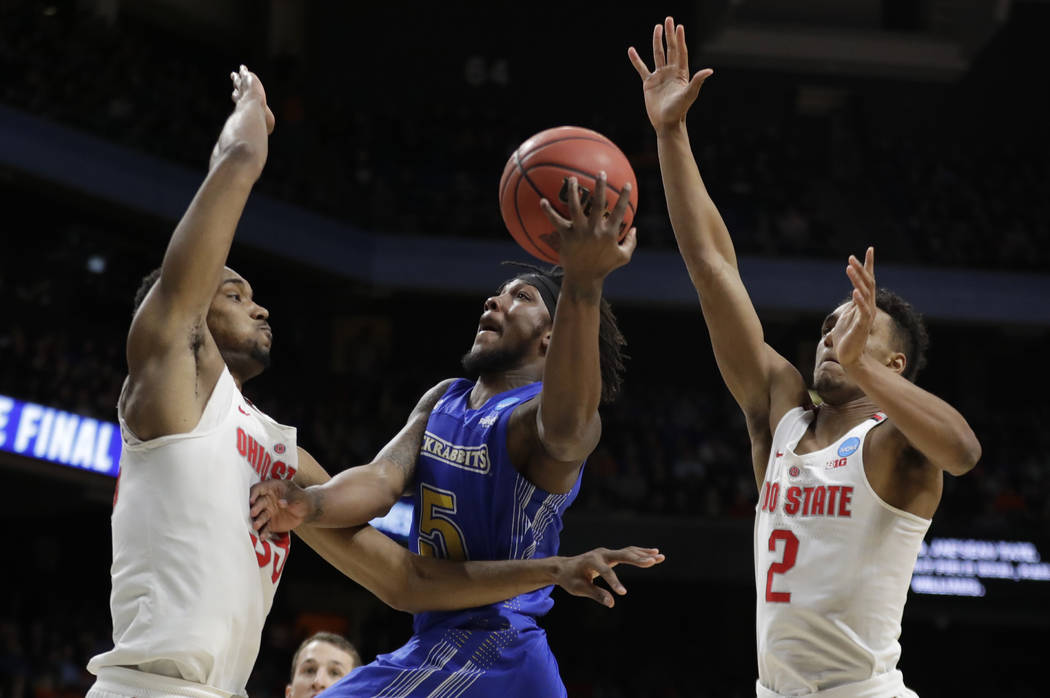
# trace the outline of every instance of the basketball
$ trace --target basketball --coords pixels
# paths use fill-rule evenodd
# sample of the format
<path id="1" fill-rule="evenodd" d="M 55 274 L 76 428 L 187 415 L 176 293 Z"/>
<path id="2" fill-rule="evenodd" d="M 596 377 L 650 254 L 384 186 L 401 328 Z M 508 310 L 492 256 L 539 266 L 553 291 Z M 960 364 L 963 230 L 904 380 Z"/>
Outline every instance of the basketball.
<path id="1" fill-rule="evenodd" d="M 620 234 L 621 241 L 630 229 L 635 215 L 638 199 L 637 184 L 634 172 L 624 153 L 608 138 L 592 130 L 571 126 L 562 126 L 540 132 L 523 142 L 509 158 L 500 181 L 499 195 L 502 217 L 511 235 L 525 251 L 541 260 L 555 264 L 559 263 L 558 236 L 539 204 L 544 197 L 561 216 L 570 217 L 568 202 L 568 179 L 573 176 L 578 178 L 581 200 L 586 212 L 600 172 L 604 170 L 607 176 L 606 211 L 611 210 L 616 204 L 625 184 L 631 183 L 630 197 Z"/>

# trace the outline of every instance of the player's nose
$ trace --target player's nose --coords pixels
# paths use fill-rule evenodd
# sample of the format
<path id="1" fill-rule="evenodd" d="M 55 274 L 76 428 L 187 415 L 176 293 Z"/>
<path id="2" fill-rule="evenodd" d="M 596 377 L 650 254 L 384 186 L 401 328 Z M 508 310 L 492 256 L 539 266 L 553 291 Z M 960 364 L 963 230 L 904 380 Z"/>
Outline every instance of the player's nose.
<path id="1" fill-rule="evenodd" d="M 264 320 L 268 319 L 269 315 L 268 309 L 260 305 L 256 304 L 252 315 L 253 319 L 260 320 Z"/>
<path id="2" fill-rule="evenodd" d="M 500 310 L 499 300 L 499 296 L 489 296 L 485 301 L 483 307 L 485 311 L 496 311 Z"/>

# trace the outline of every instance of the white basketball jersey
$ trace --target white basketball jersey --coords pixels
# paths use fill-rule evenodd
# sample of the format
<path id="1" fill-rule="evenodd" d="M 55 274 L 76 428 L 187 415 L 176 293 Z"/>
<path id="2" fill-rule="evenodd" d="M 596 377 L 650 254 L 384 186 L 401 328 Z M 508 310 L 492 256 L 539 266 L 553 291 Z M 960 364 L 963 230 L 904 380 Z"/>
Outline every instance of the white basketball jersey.
<path id="1" fill-rule="evenodd" d="M 113 553 L 111 606 L 115 649 L 92 658 L 87 668 L 96 675 L 103 667 L 122 666 L 197 683 L 242 696 L 259 650 L 262 628 L 289 552 L 289 535 L 268 542 L 257 539 L 250 524 L 249 487 L 265 478 L 291 479 L 297 468 L 296 429 L 276 423 L 243 397 L 225 366 L 194 431 L 139 442 L 119 415 L 124 445 L 112 519 Z"/>
<path id="2" fill-rule="evenodd" d="M 909 694 L 896 667 L 900 654 L 901 620 L 913 568 L 930 521 L 887 504 L 876 495 L 865 474 L 862 450 L 867 433 L 886 419 L 882 413 L 862 422 L 825 449 L 800 456 L 793 451 L 817 413 L 800 407 L 789 411 L 777 425 L 756 512 L 754 549 L 757 598 L 757 635 L 759 695 L 808 695 L 831 689 L 834 695 L 884 697 Z"/>

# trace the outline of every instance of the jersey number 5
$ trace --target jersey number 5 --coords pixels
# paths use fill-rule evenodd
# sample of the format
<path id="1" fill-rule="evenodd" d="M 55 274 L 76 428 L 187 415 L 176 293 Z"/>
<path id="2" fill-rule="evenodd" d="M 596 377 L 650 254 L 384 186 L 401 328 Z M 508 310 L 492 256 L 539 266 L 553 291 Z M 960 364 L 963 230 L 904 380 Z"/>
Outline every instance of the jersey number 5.
<path id="1" fill-rule="evenodd" d="M 421 482 L 421 505 L 418 542 L 420 555 L 456 560 L 466 560 L 468 552 L 462 531 L 450 516 L 457 512 L 456 494 Z"/>
<path id="2" fill-rule="evenodd" d="M 778 539 L 785 542 L 782 560 L 771 564 L 767 573 L 766 594 L 765 598 L 767 602 L 780 602 L 785 603 L 790 602 L 791 592 L 772 591 L 773 575 L 786 573 L 795 565 L 800 540 L 788 529 L 777 529 L 772 531 L 768 543 L 769 551 L 775 552 Z"/>

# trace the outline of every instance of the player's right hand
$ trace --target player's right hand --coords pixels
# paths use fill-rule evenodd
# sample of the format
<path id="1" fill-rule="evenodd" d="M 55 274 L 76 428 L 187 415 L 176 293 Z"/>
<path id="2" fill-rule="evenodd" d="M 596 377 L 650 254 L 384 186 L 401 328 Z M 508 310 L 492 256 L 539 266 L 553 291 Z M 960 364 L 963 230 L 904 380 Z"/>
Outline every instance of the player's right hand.
<path id="1" fill-rule="evenodd" d="M 308 494 L 301 488 L 287 480 L 272 479 L 260 482 L 251 487 L 249 503 L 253 529 L 264 539 L 269 539 L 271 535 L 290 531 L 306 521 L 312 510 Z"/>
<path id="2" fill-rule="evenodd" d="M 612 569 L 619 564 L 627 564 L 638 567 L 647 568 L 663 562 L 666 557 L 655 548 L 630 547 L 613 550 L 603 548 L 595 549 L 581 555 L 561 559 L 555 583 L 572 595 L 590 598 L 611 609 L 614 605 L 614 597 L 606 590 L 594 584 L 594 580 L 600 577 L 604 579 L 611 589 L 619 595 L 624 595 L 628 592 Z"/>
<path id="3" fill-rule="evenodd" d="M 256 74 L 250 71 L 242 64 L 237 72 L 231 72 L 230 76 L 233 83 L 232 99 L 237 106 L 243 102 L 254 99 L 258 99 L 265 110 L 265 121 L 268 134 L 272 133 L 275 125 L 275 118 L 266 101 L 266 93 L 261 81 Z"/>
<path id="4" fill-rule="evenodd" d="M 646 108 L 650 121 L 658 133 L 683 123 L 687 112 L 698 97 L 703 82 L 714 73 L 710 68 L 699 71 L 690 78 L 687 46 L 683 26 L 675 24 L 672 17 L 667 17 L 663 25 L 656 25 L 653 34 L 654 70 L 650 71 L 633 46 L 628 49 L 628 57 L 643 81 L 643 89 Z"/>

